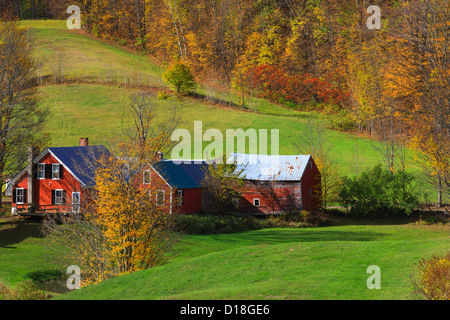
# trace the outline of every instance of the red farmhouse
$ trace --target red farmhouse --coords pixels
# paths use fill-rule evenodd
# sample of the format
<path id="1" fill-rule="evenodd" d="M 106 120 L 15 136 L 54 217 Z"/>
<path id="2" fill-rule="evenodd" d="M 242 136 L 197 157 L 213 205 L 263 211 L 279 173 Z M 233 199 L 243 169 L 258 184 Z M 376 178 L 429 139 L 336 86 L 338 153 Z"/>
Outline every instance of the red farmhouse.
<path id="1" fill-rule="evenodd" d="M 108 149 L 103 146 L 88 146 L 88 138 L 81 138 L 79 147 L 62 147 L 48 148 L 38 155 L 30 147 L 27 167 L 12 180 L 12 215 L 41 215 L 45 213 L 60 213 L 77 212 L 80 208 L 81 202 L 87 191 L 95 185 L 95 173 L 97 161 L 104 155 L 109 155 Z"/>

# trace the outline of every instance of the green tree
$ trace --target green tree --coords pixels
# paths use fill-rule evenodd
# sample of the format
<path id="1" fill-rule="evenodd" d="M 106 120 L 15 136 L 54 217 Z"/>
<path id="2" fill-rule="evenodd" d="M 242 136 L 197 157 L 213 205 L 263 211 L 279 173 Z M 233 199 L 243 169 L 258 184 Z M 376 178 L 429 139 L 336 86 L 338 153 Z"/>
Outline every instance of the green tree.
<path id="1" fill-rule="evenodd" d="M 404 212 L 411 214 L 418 204 L 418 197 L 414 189 L 414 176 L 404 171 L 393 173 L 388 170 L 383 170 L 381 165 L 378 165 L 373 168 L 360 174 L 358 177 L 344 177 L 343 182 L 343 186 L 339 195 L 341 205 L 351 209 L 352 213 L 358 215 L 374 215 Z"/>
<path id="2" fill-rule="evenodd" d="M 170 83 L 174 88 L 178 94 L 185 93 L 195 88 L 195 83 L 194 78 L 188 66 L 184 63 L 180 62 L 176 62 L 170 67 L 166 71 L 163 75 L 164 79 Z"/>

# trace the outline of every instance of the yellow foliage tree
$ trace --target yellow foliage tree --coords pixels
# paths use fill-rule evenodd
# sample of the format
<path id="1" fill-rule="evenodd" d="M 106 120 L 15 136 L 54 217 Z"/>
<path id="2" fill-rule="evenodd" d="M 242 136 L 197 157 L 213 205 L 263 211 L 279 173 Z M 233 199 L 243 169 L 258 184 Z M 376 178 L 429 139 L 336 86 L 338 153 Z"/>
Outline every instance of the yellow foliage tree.
<path id="1" fill-rule="evenodd" d="M 141 187 L 140 171 L 136 168 L 129 161 L 112 156 L 102 160 L 102 164 L 96 175 L 96 194 L 94 202 L 95 211 L 89 215 L 89 219 L 93 219 L 104 231 L 104 237 L 111 251 L 111 261 L 116 267 L 118 274 L 122 274 L 144 269 L 154 266 L 163 259 L 165 250 L 171 242 L 168 230 L 171 222 L 171 216 L 166 206 L 157 206 L 150 196 L 162 187 L 153 182 L 151 189 Z"/>

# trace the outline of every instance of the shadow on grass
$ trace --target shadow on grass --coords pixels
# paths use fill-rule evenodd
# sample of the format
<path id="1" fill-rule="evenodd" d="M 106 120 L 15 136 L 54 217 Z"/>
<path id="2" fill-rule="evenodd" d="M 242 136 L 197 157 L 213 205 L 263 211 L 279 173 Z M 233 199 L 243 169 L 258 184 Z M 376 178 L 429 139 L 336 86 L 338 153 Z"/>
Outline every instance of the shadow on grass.
<path id="1" fill-rule="evenodd" d="M 34 219 L 18 220 L 14 218 L 5 218 L 0 220 L 0 248 L 15 249 L 14 245 L 20 243 L 29 238 L 43 238 L 43 236 L 40 229 L 41 225 L 41 219 Z"/>
<path id="2" fill-rule="evenodd" d="M 66 281 L 66 277 L 67 277 L 64 273 L 59 270 L 55 269 L 41 269 L 43 270 L 38 270 L 27 273 L 26 277 L 32 280 L 36 285 L 40 289 L 48 292 L 61 294 L 71 291 L 67 288 Z"/>
<path id="3" fill-rule="evenodd" d="M 230 243 L 245 245 L 270 245 L 294 242 L 305 242 L 328 241 L 375 241 L 381 239 L 388 234 L 369 231 L 348 231 L 328 230 L 306 229 L 265 229 L 261 230 L 232 234 L 232 236 L 224 234 L 209 235 L 208 237 L 212 240 L 222 241 L 232 244 Z"/>

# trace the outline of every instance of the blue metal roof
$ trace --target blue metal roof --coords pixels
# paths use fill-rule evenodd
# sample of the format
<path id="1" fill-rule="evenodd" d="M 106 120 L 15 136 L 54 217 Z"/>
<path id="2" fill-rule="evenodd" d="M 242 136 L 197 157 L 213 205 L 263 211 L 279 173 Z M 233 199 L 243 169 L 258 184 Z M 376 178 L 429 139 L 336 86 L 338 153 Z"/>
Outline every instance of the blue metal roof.
<path id="1" fill-rule="evenodd" d="M 202 183 L 204 179 L 208 163 L 204 162 L 185 160 L 180 164 L 179 161 L 171 160 L 165 160 L 159 162 L 154 165 L 155 168 L 168 183 L 173 187 L 180 189 L 193 189 L 202 187 Z"/>
<path id="2" fill-rule="evenodd" d="M 237 153 L 233 153 L 228 159 L 228 162 L 236 161 L 235 162 L 237 166 L 236 170 L 241 171 L 246 180 L 274 181 L 300 181 L 311 157 L 310 155 L 261 155 Z"/>
<path id="3" fill-rule="evenodd" d="M 98 167 L 98 160 L 100 160 L 102 156 L 111 154 L 106 147 L 100 145 L 98 146 L 68 147 L 54 147 L 48 148 L 49 152 L 59 161 L 81 182 L 87 186 L 95 185 L 95 172 Z"/>

